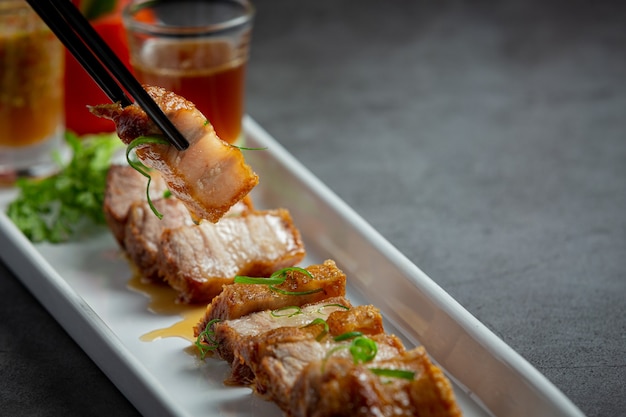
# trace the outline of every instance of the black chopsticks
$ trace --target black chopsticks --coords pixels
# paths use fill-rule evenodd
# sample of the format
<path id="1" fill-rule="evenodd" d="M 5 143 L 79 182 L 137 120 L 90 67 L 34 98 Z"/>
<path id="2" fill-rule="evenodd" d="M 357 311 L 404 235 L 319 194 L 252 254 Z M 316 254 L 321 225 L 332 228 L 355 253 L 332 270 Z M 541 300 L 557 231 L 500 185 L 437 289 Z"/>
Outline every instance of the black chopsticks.
<path id="1" fill-rule="evenodd" d="M 180 151 L 188 148 L 189 143 L 176 128 L 141 85 L 74 5 L 68 0 L 26 0 L 30 5 L 102 89 L 113 102 L 120 102 L 123 107 L 133 103 L 124 90 L 128 92 L 164 133 L 167 140 Z"/>

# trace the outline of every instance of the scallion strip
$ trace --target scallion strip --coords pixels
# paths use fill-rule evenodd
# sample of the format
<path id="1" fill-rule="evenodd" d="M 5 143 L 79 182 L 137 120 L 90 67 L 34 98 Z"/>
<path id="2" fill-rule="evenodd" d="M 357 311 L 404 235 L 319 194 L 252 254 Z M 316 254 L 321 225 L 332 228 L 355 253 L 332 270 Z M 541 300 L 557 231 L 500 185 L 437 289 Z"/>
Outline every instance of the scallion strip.
<path id="1" fill-rule="evenodd" d="M 323 307 L 318 308 L 317 312 L 320 314 L 325 314 L 323 311 L 323 309 L 333 307 L 337 307 L 345 310 L 349 310 L 350 308 L 341 304 L 337 303 L 332 303 L 334 304 L 328 304 L 321 306 Z"/>
<path id="2" fill-rule="evenodd" d="M 409 380 L 413 380 L 415 377 L 415 372 L 406 370 L 395 369 L 379 368 L 368 368 L 371 372 L 379 376 L 404 379 Z"/>
<path id="3" fill-rule="evenodd" d="M 347 340 L 362 336 L 364 335 L 362 333 L 357 331 L 352 331 L 354 332 L 347 332 L 334 337 L 334 341 L 338 342 Z"/>
<path id="4" fill-rule="evenodd" d="M 378 347 L 375 341 L 371 339 L 364 336 L 359 336 L 354 339 L 350 345 L 349 350 L 353 358 L 355 364 L 369 362 L 374 359 L 378 351 Z"/>
<path id="5" fill-rule="evenodd" d="M 200 359 L 204 360 L 207 354 L 212 351 L 216 350 L 219 345 L 215 338 L 215 334 L 212 328 L 213 324 L 222 321 L 219 319 L 214 319 L 209 321 L 205 327 L 204 331 L 199 334 L 195 342 L 195 346 L 197 347 L 200 352 Z"/>
<path id="6" fill-rule="evenodd" d="M 164 216 L 157 210 L 152 201 L 150 195 L 150 186 L 152 178 L 149 172 L 150 168 L 146 167 L 140 160 L 133 161 L 130 156 L 132 151 L 139 146 L 149 144 L 159 144 L 170 145 L 164 138 L 156 136 L 140 136 L 130 142 L 126 150 L 126 159 L 129 165 L 148 179 L 146 190 L 147 201 L 154 214 L 160 219 Z"/>
<path id="7" fill-rule="evenodd" d="M 316 335 L 316 341 L 320 342 L 329 331 L 329 327 L 326 321 L 320 318 L 316 318 L 308 324 L 303 327 L 308 327 L 320 324 L 323 325 L 323 331 L 319 333 L 317 337 Z"/>
<path id="8" fill-rule="evenodd" d="M 313 279 L 313 277 L 309 271 L 303 268 L 297 267 L 288 267 L 276 271 L 267 278 L 240 276 L 236 276 L 233 283 L 246 284 L 259 284 L 268 285 L 270 290 L 284 295 L 306 295 L 323 291 L 323 289 L 321 288 L 305 291 L 289 291 L 278 288 L 274 285 L 280 285 L 285 282 L 288 272 L 293 272 L 293 271 L 302 273 Z"/>
<path id="9" fill-rule="evenodd" d="M 272 317 L 280 318 L 281 317 L 292 317 L 296 315 L 303 314 L 302 309 L 298 306 L 288 306 L 277 309 L 274 310 L 270 313 Z M 293 309 L 293 312 L 289 311 Z"/>

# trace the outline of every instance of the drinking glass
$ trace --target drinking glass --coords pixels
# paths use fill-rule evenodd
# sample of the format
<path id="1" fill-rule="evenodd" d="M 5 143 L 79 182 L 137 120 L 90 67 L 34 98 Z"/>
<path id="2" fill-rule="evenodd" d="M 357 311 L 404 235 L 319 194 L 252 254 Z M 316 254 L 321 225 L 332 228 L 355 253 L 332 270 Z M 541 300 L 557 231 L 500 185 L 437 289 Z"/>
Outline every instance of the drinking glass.
<path id="1" fill-rule="evenodd" d="M 64 123 L 63 87 L 64 59 L 63 46 L 45 24 L 24 0 L 0 0 L 0 183 L 12 183 L 16 178 L 24 176 L 44 176 L 56 170 L 59 166 L 55 161 L 53 155 L 55 151 L 61 151 L 65 144 L 63 139 Z"/>
<path id="2" fill-rule="evenodd" d="M 136 76 L 141 83 L 165 88 L 191 101 L 208 119 L 221 139 L 231 143 L 237 143 L 241 138 L 244 103 L 245 74 L 254 16 L 254 8 L 248 0 L 144 0 L 132 2 L 124 9 L 123 18 L 128 37 L 131 65 Z"/>

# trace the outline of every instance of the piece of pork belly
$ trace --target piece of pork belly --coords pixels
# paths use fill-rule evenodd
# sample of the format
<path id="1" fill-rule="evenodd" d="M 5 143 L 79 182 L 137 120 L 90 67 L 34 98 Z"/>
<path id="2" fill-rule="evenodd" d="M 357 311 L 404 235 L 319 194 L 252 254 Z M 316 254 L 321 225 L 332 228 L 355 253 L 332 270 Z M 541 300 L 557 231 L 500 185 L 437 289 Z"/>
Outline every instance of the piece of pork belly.
<path id="1" fill-rule="evenodd" d="M 267 276 L 279 269 L 295 265 L 305 257 L 304 245 L 288 211 L 283 208 L 274 210 L 247 212 L 235 217 L 224 217 L 218 223 L 203 222 L 195 227 L 183 227 L 165 230 L 160 241 L 159 269 L 167 283 L 179 292 L 181 301 L 188 303 L 207 303 L 222 291 L 222 286 L 232 283 L 236 275 Z"/>
<path id="2" fill-rule="evenodd" d="M 196 225 L 192 219 L 187 208 L 181 201 L 174 197 L 153 200 L 153 206 L 164 216 L 160 218 L 155 215 L 147 201 L 137 201 L 129 207 L 124 236 L 124 246 L 130 259 L 137 268 L 143 279 L 154 282 L 163 282 L 163 277 L 159 270 L 158 260 L 160 256 L 160 241 L 165 230 L 183 227 L 195 227 Z M 247 195 L 243 200 L 234 205 L 225 216 L 230 217 L 239 216 L 252 209 L 252 201 Z"/>
<path id="3" fill-rule="evenodd" d="M 290 328 L 285 327 L 272 330 L 261 335 L 251 338 L 245 349 L 240 350 L 241 357 L 248 365 L 254 375 L 254 390 L 263 397 L 276 403 L 281 409 L 286 410 L 290 405 L 291 392 L 293 385 L 307 365 L 313 362 L 322 364 L 329 357 L 341 357 L 353 360 L 349 347 L 353 340 L 335 341 L 332 335 L 328 334 L 320 339 L 323 329 L 323 325 L 313 325 L 308 327 Z M 405 350 L 401 342 L 396 336 L 384 333 L 366 337 L 377 345 L 377 350 L 375 357 L 367 363 L 374 367 L 380 361 L 386 360 L 396 356 Z"/>
<path id="4" fill-rule="evenodd" d="M 141 201 L 147 201 L 146 191 L 148 179 L 130 166 L 114 164 L 110 166 L 107 175 L 103 209 L 106 221 L 113 235 L 120 246 L 124 248 L 124 237 L 129 208 L 134 202 Z M 150 193 L 151 197 L 156 199 L 162 196 L 167 189 L 165 182 L 157 171 L 151 173 Z"/>
<path id="5" fill-rule="evenodd" d="M 282 409 L 287 417 L 363 416 L 402 416 L 461 417 L 461 412 L 456 402 L 450 382 L 438 367 L 433 364 L 422 347 L 418 347 L 395 356 L 372 364 L 356 364 L 350 359 L 337 356 L 333 356 L 323 363 L 319 361 L 309 363 L 298 376 L 291 390 L 289 400 Z M 407 371 L 415 373 L 412 377 L 403 378 L 377 375 L 370 368 Z"/>
<path id="6" fill-rule="evenodd" d="M 311 274 L 312 278 L 305 274 L 296 270 L 287 272 L 285 282 L 277 287 L 284 290 L 295 291 L 308 291 L 321 289 L 321 291 L 303 295 L 287 295 L 274 291 L 266 285 L 254 284 L 235 284 L 226 286 L 221 293 L 209 303 L 204 316 L 194 328 L 195 337 L 204 331 L 208 323 L 214 320 L 232 320 L 256 312 L 266 310 L 273 310 L 289 306 L 315 303 L 331 297 L 345 296 L 346 274 L 338 268 L 333 260 L 326 260 L 323 264 L 311 265 L 304 268 Z"/>
<path id="7" fill-rule="evenodd" d="M 135 147 L 137 158 L 147 166 L 160 171 L 173 195 L 182 200 L 196 218 L 216 222 L 238 201 L 248 194 L 258 182 L 258 177 L 246 163 L 240 149 L 221 140 L 205 116 L 189 101 L 160 87 L 144 86 L 145 89 L 190 144 L 189 148 L 181 152 L 169 144 L 153 143 L 145 143 Z M 118 135 L 123 142 L 127 144 L 142 136 L 152 137 L 162 135 L 162 131 L 137 103 L 123 108 L 118 103 L 92 106 L 89 110 L 95 115 L 113 120 L 116 125 Z"/>
<path id="8" fill-rule="evenodd" d="M 247 363 L 243 360 L 239 352 L 248 342 L 250 338 L 280 327 L 298 327 L 305 326 L 317 319 L 327 320 L 331 313 L 338 311 L 345 311 L 351 309 L 352 305 L 345 297 L 332 297 L 316 303 L 303 305 L 294 305 L 272 310 L 266 310 L 250 314 L 236 319 L 213 323 L 212 329 L 213 335 L 211 343 L 217 356 L 231 364 L 231 374 L 225 382 L 230 385 L 249 385 L 252 381 L 253 375 Z"/>

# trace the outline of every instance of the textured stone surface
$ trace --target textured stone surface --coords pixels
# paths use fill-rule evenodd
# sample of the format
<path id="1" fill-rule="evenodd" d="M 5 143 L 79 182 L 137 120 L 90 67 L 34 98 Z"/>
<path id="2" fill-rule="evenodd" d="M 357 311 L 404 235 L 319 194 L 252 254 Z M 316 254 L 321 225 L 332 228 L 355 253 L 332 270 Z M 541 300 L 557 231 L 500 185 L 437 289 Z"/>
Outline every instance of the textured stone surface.
<path id="1" fill-rule="evenodd" d="M 257 0 L 258 13 L 248 77 L 248 112 L 293 154 L 461 304 L 550 379 L 589 416 L 626 415 L 626 71 L 626 4 L 622 2 L 542 1 L 327 1 Z M 133 415 L 134 410 L 8 271 L 0 267 L 0 287 L 5 300 L 0 306 L 0 415 Z"/>

